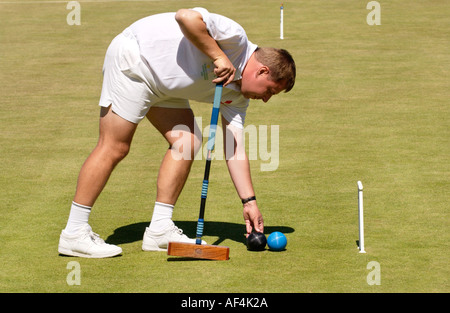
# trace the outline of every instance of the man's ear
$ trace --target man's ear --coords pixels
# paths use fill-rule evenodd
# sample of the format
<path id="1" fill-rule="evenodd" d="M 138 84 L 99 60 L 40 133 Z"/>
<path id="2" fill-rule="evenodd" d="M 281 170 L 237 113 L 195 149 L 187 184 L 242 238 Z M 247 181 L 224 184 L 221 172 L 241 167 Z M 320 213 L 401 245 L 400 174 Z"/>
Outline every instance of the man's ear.
<path id="1" fill-rule="evenodd" d="M 268 67 L 263 65 L 264 66 L 259 67 L 258 71 L 257 72 L 258 75 L 261 75 L 266 74 L 266 75 L 270 74 L 270 71 Z"/>

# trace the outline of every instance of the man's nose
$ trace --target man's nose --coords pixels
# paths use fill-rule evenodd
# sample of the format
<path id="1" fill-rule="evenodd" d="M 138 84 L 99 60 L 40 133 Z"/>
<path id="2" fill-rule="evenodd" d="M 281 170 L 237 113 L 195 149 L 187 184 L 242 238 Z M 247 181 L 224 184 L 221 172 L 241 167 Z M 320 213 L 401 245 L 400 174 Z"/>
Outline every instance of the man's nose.
<path id="1" fill-rule="evenodd" d="M 264 103 L 265 101 L 265 103 L 268 102 L 271 97 L 271 95 L 264 95 L 262 99 Z"/>

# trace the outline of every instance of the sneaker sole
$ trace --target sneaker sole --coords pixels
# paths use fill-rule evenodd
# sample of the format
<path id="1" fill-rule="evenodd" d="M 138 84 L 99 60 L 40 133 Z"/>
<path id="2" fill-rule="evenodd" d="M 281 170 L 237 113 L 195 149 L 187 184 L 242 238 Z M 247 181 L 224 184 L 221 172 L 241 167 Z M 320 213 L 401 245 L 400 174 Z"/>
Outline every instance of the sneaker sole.
<path id="1" fill-rule="evenodd" d="M 167 248 L 161 248 L 148 245 L 142 245 L 142 250 L 145 251 L 166 251 L 167 253 Z"/>
<path id="2" fill-rule="evenodd" d="M 113 257 L 118 255 L 122 253 L 122 251 L 121 249 L 115 252 L 111 252 L 109 253 L 92 255 L 83 253 L 77 252 L 67 249 L 60 247 L 58 247 L 58 252 L 63 255 L 76 257 L 91 258 L 104 258 Z"/>

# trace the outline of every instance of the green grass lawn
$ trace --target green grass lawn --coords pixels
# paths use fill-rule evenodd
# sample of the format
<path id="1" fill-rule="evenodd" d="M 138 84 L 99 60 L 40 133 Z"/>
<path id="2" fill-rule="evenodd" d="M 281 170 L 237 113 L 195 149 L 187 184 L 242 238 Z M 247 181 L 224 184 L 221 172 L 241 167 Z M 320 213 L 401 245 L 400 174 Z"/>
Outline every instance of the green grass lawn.
<path id="1" fill-rule="evenodd" d="M 316 293 L 321 292 L 450 292 L 449 277 L 450 124 L 450 3 L 445 0 L 421 1 L 381 1 L 381 26 L 367 26 L 367 1 L 284 1 L 284 40 L 279 39 L 279 1 L 151 1 L 81 2 L 81 26 L 68 26 L 66 2 L 0 1 L 0 190 L 0 292 L 244 292 Z M 117 168 L 91 213 L 90 224 L 104 239 L 123 247 L 123 255 L 115 258 L 95 260 L 59 256 L 57 250 L 60 231 L 66 223 L 79 169 L 97 141 L 99 109 L 97 105 L 101 90 L 103 58 L 110 41 L 127 26 L 143 16 L 192 6 L 202 6 L 238 21 L 246 30 L 250 40 L 258 44 L 288 49 L 296 60 L 298 71 L 296 86 L 291 92 L 274 97 L 267 103 L 252 101 L 246 118 L 246 125 L 267 125 L 269 131 L 279 124 L 279 162 L 276 171 L 261 171 L 262 158 L 252 161 L 252 174 L 259 205 L 264 215 L 267 234 L 276 230 L 284 231 L 289 241 L 284 252 L 248 252 L 244 244 L 244 225 L 241 206 L 223 161 L 215 160 L 212 165 L 206 212 L 205 239 L 208 243 L 230 246 L 230 260 L 221 262 L 180 260 L 161 253 L 141 252 L 142 235 L 151 218 L 158 167 L 167 145 L 151 124 L 144 120 L 137 130 L 130 154 Z M 199 207 L 204 159 L 194 162 L 191 174 L 175 210 L 174 221 L 193 237 Z M 364 184 L 366 254 L 358 253 L 357 180 Z M 79 262 L 81 271 L 81 285 L 69 286 L 66 280 L 69 261 Z M 194 102 L 191 107 L 206 127 L 209 123 L 211 106 Z M 380 285 L 368 285 L 367 278 L 372 272 L 367 266 L 373 260 L 380 265 Z"/>

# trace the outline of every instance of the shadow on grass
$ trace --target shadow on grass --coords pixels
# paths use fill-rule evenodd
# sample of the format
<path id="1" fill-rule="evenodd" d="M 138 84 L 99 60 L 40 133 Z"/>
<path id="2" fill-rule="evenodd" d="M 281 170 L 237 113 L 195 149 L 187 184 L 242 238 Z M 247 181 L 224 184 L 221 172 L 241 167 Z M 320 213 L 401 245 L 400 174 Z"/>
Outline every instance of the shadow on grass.
<path id="1" fill-rule="evenodd" d="M 218 237 L 217 241 L 207 244 L 220 245 L 224 240 L 228 239 L 245 244 L 245 225 L 241 224 L 225 222 L 205 221 L 204 230 L 204 236 L 209 236 Z M 106 242 L 113 244 L 120 244 L 129 243 L 142 240 L 145 229 L 149 224 L 149 222 L 141 222 L 120 227 L 115 230 L 113 234 L 106 239 Z M 197 223 L 196 221 L 175 221 L 175 225 L 183 230 L 184 234 L 191 238 L 195 238 Z M 267 235 L 275 231 L 279 231 L 283 233 L 291 233 L 295 231 L 294 228 L 283 226 L 264 226 L 264 233 Z"/>

